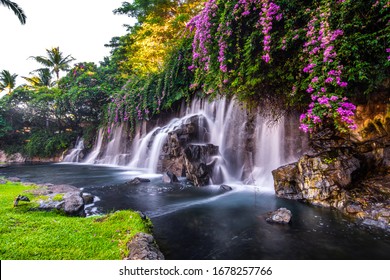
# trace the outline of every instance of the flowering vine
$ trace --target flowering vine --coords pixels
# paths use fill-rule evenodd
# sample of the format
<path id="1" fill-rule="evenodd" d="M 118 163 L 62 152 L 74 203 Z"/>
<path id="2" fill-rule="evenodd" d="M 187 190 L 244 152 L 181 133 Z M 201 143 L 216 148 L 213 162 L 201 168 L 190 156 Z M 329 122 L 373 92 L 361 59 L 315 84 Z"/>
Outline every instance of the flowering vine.
<path id="1" fill-rule="evenodd" d="M 262 48 L 263 52 L 261 57 L 265 63 L 270 63 L 271 59 L 271 33 L 274 20 L 280 21 L 283 15 L 279 13 L 280 7 L 271 0 L 245 0 L 229 1 L 228 4 L 222 1 L 218 3 L 214 0 L 205 1 L 204 9 L 196 16 L 191 19 L 187 25 L 188 29 L 194 32 L 194 38 L 192 46 L 193 50 L 193 63 L 188 69 L 192 71 L 196 69 L 200 69 L 206 71 L 210 71 L 211 55 L 213 51 L 212 29 L 217 26 L 218 42 L 217 58 L 219 69 L 222 73 L 226 73 L 230 70 L 227 63 L 226 52 L 229 47 L 232 43 L 229 40 L 232 35 L 232 24 L 240 25 L 240 22 L 250 15 L 257 15 L 258 19 L 256 27 L 261 30 L 262 36 Z M 224 15 L 228 18 L 226 21 L 216 25 L 218 11 L 225 9 L 229 5 L 233 6 L 231 15 Z"/>
<path id="2" fill-rule="evenodd" d="M 307 55 L 307 63 L 303 70 L 303 72 L 309 75 L 309 83 L 306 90 L 307 93 L 311 94 L 311 102 L 307 111 L 300 118 L 300 129 L 306 132 L 313 132 L 316 127 L 320 127 L 324 125 L 333 124 L 338 131 L 345 132 L 351 129 L 356 129 L 356 125 L 353 118 L 356 107 L 352 103 L 348 102 L 346 97 L 343 97 L 345 89 L 349 84 L 341 79 L 343 67 L 338 61 L 334 43 L 343 34 L 343 30 L 331 30 L 329 25 L 330 9 L 328 2 L 327 2 L 314 11 L 313 15 L 307 26 L 306 39 L 304 46 L 303 53 Z"/>

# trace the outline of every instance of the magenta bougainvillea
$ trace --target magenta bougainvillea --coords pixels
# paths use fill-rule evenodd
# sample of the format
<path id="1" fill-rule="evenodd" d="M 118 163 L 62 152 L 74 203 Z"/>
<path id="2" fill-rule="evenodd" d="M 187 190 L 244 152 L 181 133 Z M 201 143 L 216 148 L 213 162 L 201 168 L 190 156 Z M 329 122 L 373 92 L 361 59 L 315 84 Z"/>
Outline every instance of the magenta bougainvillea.
<path id="1" fill-rule="evenodd" d="M 309 76 L 310 82 L 307 87 L 306 92 L 311 95 L 311 102 L 306 113 L 302 114 L 300 118 L 300 129 L 306 132 L 312 132 L 316 128 L 332 124 L 340 132 L 356 129 L 356 125 L 353 118 L 356 106 L 348 102 L 346 97 L 343 97 L 348 83 L 342 80 L 342 74 L 343 66 L 338 62 L 335 46 L 335 41 L 344 34 L 342 30 L 331 30 L 329 25 L 330 9 L 329 4 L 321 6 L 314 11 L 308 11 L 312 16 L 307 26 L 306 39 L 303 51 L 308 64 L 303 68 L 303 72 Z"/>
<path id="2" fill-rule="evenodd" d="M 210 61 L 210 46 L 213 40 L 211 30 L 214 25 L 218 25 L 217 33 L 221 35 L 218 36 L 218 58 L 219 68 L 221 72 L 225 73 L 229 71 L 226 61 L 226 51 L 228 47 L 228 39 L 233 33 L 232 28 L 233 22 L 240 21 L 251 15 L 256 15 L 258 19 L 256 26 L 263 33 L 263 41 L 258 43 L 262 45 L 263 53 L 262 58 L 265 63 L 270 63 L 271 59 L 271 32 L 274 20 L 279 21 L 282 19 L 282 13 L 280 13 L 280 7 L 270 0 L 247 0 L 229 1 L 233 6 L 232 18 L 222 23 L 217 23 L 219 15 L 217 12 L 220 6 L 224 7 L 226 3 L 210 0 L 205 2 L 204 9 L 196 16 L 191 19 L 187 25 L 188 29 L 194 32 L 193 49 L 193 64 L 187 69 L 194 70 L 199 68 L 202 70 L 209 71 Z"/>

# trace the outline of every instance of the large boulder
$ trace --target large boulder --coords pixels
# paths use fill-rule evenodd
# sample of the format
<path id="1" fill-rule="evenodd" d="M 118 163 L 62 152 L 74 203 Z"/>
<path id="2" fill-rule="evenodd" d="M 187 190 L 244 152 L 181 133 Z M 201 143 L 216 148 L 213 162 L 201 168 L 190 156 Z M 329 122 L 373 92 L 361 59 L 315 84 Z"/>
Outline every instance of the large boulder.
<path id="1" fill-rule="evenodd" d="M 51 185 L 47 186 L 42 186 L 39 188 L 32 190 L 32 193 L 38 197 L 37 201 L 39 205 L 36 209 L 49 211 L 53 210 L 57 210 L 64 211 L 65 214 L 71 216 L 85 216 L 85 204 L 82 193 L 79 188 L 69 185 Z"/>
<path id="2" fill-rule="evenodd" d="M 204 145 L 188 145 L 184 151 L 184 155 L 186 171 L 186 175 L 187 179 L 191 181 L 196 186 L 203 186 L 209 184 L 210 177 L 212 172 L 212 165 L 210 164 L 212 156 L 215 156 L 218 152 L 218 147 L 211 144 Z"/>
<path id="3" fill-rule="evenodd" d="M 164 256 L 159 249 L 152 235 L 145 233 L 137 233 L 133 238 L 127 245 L 127 247 L 129 250 L 129 256 L 124 259 L 131 260 L 164 260 Z"/>
<path id="4" fill-rule="evenodd" d="M 85 216 L 84 207 L 84 201 L 81 192 L 69 192 L 64 195 L 64 205 L 63 209 L 66 214 L 72 216 Z"/>
<path id="5" fill-rule="evenodd" d="M 345 189 L 351 185 L 352 181 L 353 173 L 357 171 L 360 167 L 360 161 L 347 153 L 334 156 L 328 153 L 323 153 L 316 156 L 310 156 L 306 155 L 301 157 L 297 163 L 287 165 L 273 171 L 275 192 L 277 196 L 292 199 L 303 199 L 316 205 L 329 206 L 333 206 L 338 208 L 343 207 L 345 196 Z"/>

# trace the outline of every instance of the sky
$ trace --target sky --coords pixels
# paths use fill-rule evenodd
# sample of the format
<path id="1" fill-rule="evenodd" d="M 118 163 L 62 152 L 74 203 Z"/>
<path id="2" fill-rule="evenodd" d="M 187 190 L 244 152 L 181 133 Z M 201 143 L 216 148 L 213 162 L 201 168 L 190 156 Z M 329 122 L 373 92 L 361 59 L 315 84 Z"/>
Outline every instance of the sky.
<path id="1" fill-rule="evenodd" d="M 103 46 L 113 37 L 126 34 L 126 30 L 123 24 L 132 24 L 135 20 L 123 15 L 114 15 L 112 11 L 120 6 L 124 0 L 13 0 L 23 9 L 27 17 L 26 24 L 22 25 L 15 14 L 7 8 L 0 4 L 0 71 L 7 70 L 18 75 L 17 86 L 25 82 L 20 76 L 31 76 L 29 72 L 42 67 L 28 57 L 33 56 L 46 55 L 46 50 L 58 46 L 64 55 L 72 55 L 76 60 L 72 64 L 79 62 L 94 62 L 98 64 L 104 57 L 109 55 L 110 49 Z"/>

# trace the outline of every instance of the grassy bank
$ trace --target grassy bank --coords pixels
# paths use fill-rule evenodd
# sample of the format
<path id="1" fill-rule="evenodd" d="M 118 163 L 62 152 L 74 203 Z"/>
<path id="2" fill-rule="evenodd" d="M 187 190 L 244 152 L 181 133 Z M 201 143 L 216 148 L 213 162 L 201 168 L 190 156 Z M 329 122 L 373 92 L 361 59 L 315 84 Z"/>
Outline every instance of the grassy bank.
<path id="1" fill-rule="evenodd" d="M 151 224 L 149 220 L 142 220 L 138 213 L 131 211 L 120 211 L 105 216 L 84 218 L 65 216 L 59 212 L 53 212 L 31 211 L 34 195 L 27 193 L 35 186 L 25 186 L 19 183 L 8 182 L 0 185 L 0 259 L 33 260 L 75 260 L 80 259 L 85 260 L 89 259 L 96 260 L 122 259 L 127 254 L 126 243 L 138 232 L 150 232 Z M 26 195 L 32 202 L 19 202 L 18 207 L 13 207 L 13 201 L 18 194 Z"/>

